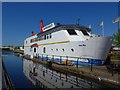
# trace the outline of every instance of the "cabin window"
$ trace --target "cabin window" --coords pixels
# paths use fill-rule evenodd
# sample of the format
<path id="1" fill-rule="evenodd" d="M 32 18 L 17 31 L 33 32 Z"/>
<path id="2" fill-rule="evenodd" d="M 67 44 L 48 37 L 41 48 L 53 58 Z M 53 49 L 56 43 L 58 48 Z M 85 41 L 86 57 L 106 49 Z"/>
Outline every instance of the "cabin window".
<path id="1" fill-rule="evenodd" d="M 81 31 L 84 35 L 88 36 L 90 35 L 86 32 L 88 31 L 82 30 Z"/>
<path id="2" fill-rule="evenodd" d="M 46 53 L 46 48 L 44 46 L 43 51 L 43 53 Z"/>
<path id="3" fill-rule="evenodd" d="M 44 35 L 44 39 L 46 40 L 46 35 Z"/>
<path id="4" fill-rule="evenodd" d="M 34 48 L 34 52 L 36 52 L 36 48 Z"/>
<path id="5" fill-rule="evenodd" d="M 63 49 L 62 49 L 63 51 L 65 50 Z"/>
<path id="6" fill-rule="evenodd" d="M 50 38 L 52 38 L 52 35 L 50 33 Z"/>
<path id="7" fill-rule="evenodd" d="M 55 50 L 58 51 L 58 49 Z"/>
<path id="8" fill-rule="evenodd" d="M 76 31 L 73 29 L 67 29 L 67 31 L 69 34 L 70 35 L 77 35 Z"/>
<path id="9" fill-rule="evenodd" d="M 27 40 L 26 43 L 27 45 Z"/>
<path id="10" fill-rule="evenodd" d="M 47 39 L 49 39 L 49 35 L 47 35 Z"/>

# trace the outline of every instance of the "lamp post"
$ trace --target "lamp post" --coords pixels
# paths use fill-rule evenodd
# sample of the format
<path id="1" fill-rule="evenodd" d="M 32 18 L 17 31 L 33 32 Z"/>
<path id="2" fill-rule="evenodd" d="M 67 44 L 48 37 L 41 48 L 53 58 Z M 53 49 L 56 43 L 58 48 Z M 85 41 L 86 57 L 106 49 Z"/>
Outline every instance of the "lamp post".
<path id="1" fill-rule="evenodd" d="M 102 28 L 102 33 L 104 37 L 104 22 L 102 21 L 99 26 L 103 27 Z"/>
<path id="2" fill-rule="evenodd" d="M 79 24 L 80 22 L 80 18 L 78 18 L 77 21 L 77 25 L 81 25 Z"/>

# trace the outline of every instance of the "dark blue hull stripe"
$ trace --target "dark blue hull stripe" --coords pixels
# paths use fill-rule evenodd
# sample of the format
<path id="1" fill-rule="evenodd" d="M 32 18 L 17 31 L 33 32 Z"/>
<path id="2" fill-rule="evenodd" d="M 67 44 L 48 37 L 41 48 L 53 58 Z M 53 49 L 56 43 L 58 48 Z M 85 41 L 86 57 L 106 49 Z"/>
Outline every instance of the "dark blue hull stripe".
<path id="1" fill-rule="evenodd" d="M 88 59 L 88 62 L 84 62 L 78 61 L 78 65 L 83 66 L 90 66 L 92 64 L 94 66 L 98 66 L 102 65 L 102 60 L 94 59 Z M 44 57 L 38 56 L 38 59 L 47 60 L 48 61 L 52 60 L 52 58 L 46 57 Z M 60 62 L 58 63 L 65 61 L 62 59 L 58 58 L 54 58 L 55 63 L 56 62 Z M 77 61 L 75 60 L 71 60 L 71 61 L 73 65 L 77 65 Z M 28 56 L 30 57 L 30 55 L 25 55 Z"/>

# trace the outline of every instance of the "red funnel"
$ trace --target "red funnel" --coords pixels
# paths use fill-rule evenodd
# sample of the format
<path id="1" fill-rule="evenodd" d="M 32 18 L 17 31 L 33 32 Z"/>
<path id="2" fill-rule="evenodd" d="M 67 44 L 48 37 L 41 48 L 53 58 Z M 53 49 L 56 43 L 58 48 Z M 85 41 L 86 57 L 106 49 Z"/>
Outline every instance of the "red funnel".
<path id="1" fill-rule="evenodd" d="M 34 32 L 32 30 L 32 36 L 34 36 Z"/>
<path id="2" fill-rule="evenodd" d="M 43 31 L 43 29 L 44 25 L 42 19 L 40 22 L 40 33 L 44 32 Z"/>

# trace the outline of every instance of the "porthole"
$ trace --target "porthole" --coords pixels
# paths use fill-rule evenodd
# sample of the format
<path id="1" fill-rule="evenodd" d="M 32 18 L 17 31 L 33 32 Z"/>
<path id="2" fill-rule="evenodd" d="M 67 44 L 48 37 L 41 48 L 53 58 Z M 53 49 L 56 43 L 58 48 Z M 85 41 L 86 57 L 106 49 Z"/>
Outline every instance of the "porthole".
<path id="1" fill-rule="evenodd" d="M 65 50 L 63 49 L 62 49 L 63 51 Z"/>
<path id="2" fill-rule="evenodd" d="M 55 50 L 58 51 L 58 49 Z"/>
<path id="3" fill-rule="evenodd" d="M 71 51 L 74 52 L 74 49 L 72 47 Z"/>

